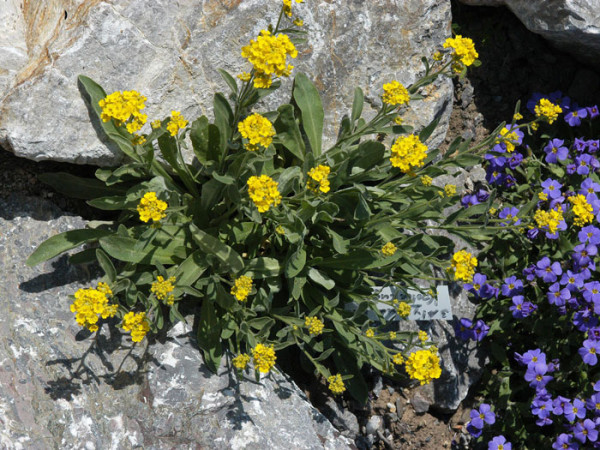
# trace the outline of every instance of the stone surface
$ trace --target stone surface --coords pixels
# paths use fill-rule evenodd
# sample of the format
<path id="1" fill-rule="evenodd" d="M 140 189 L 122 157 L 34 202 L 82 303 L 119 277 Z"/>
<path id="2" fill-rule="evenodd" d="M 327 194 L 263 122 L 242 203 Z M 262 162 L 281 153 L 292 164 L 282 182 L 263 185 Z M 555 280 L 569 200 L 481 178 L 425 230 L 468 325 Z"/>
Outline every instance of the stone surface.
<path id="1" fill-rule="evenodd" d="M 204 113 L 211 117 L 213 92 L 228 89 L 215 69 L 224 68 L 234 75 L 250 67 L 240 55 L 240 49 L 270 23 L 276 23 L 279 2 L 260 0 L 148 1 L 136 0 L 51 0 L 40 2 L 5 0 L 0 11 L 0 21 L 5 29 L 0 34 L 0 145 L 20 156 L 38 160 L 46 159 L 106 165 L 116 163 L 120 157 L 119 151 L 97 135 L 77 86 L 77 75 L 84 74 L 98 81 L 108 91 L 136 89 L 148 97 L 146 111 L 150 120 L 168 116 L 171 110 L 179 110 L 189 119 Z M 298 45 L 299 56 L 294 62 L 296 69 L 307 73 L 323 95 L 326 114 L 324 148 L 333 143 L 340 119 L 350 111 L 354 86 L 362 86 L 366 95 L 376 99 L 380 95 L 382 84 L 395 78 L 408 86 L 423 70 L 420 57 L 431 55 L 449 35 L 451 14 L 449 0 L 412 0 L 403 2 L 346 0 L 316 0 L 293 5 L 309 31 L 307 43 Z M 445 135 L 452 99 L 452 82 L 442 79 L 437 85 L 428 87 L 426 100 L 416 103 L 406 122 L 416 120 L 419 126 L 425 125 L 439 113 L 445 118 L 430 142 L 438 145 Z M 269 97 L 265 109 L 289 100 L 291 81 L 286 79 L 278 93 Z"/>
<path id="2" fill-rule="evenodd" d="M 341 433 L 344 436 L 346 436 L 351 439 L 355 439 L 359 432 L 359 425 L 357 417 L 351 412 L 340 404 L 334 399 L 330 397 L 326 401 L 325 405 L 321 406 L 321 411 Z"/>
<path id="3" fill-rule="evenodd" d="M 576 56 L 587 64 L 594 65 L 600 68 L 600 5 L 597 0 L 459 0 L 463 3 L 471 5 L 496 6 L 506 5 L 530 31 L 540 35 L 552 42 L 560 49 Z"/>
<path id="4" fill-rule="evenodd" d="M 80 227 L 85 223 L 78 217 L 66 216 L 45 200 L 21 197 L 0 201 L 0 269 L 2 274 L 0 312 L 0 449 L 53 449 L 183 449 L 200 448 L 223 449 L 347 449 L 351 442 L 339 434 L 326 418 L 310 405 L 301 391 L 282 374 L 257 383 L 253 380 L 244 380 L 238 384 L 223 366 L 215 376 L 204 367 L 193 339 L 190 326 L 180 323 L 162 339 L 130 349 L 130 341 L 114 326 L 104 325 L 98 342 L 100 350 L 89 347 L 93 340 L 76 323 L 69 309 L 69 295 L 79 288 L 91 285 L 95 274 L 84 267 L 75 270 L 64 257 L 31 269 L 24 265 L 25 259 L 37 245 L 53 234 Z M 85 365 L 79 366 L 83 355 Z"/>

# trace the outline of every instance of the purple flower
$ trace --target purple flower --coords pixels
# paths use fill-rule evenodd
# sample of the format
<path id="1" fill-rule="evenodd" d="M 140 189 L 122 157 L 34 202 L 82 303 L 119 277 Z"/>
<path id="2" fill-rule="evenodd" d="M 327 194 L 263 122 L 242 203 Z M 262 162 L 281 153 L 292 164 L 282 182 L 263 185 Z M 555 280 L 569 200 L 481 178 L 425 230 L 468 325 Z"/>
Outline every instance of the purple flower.
<path id="1" fill-rule="evenodd" d="M 479 319 L 474 326 L 473 331 L 475 335 L 475 339 L 480 342 L 488 333 L 490 329 L 490 327 L 489 326 L 485 324 L 483 320 Z"/>
<path id="2" fill-rule="evenodd" d="M 597 364 L 598 360 L 597 353 L 600 352 L 600 341 L 587 339 L 583 342 L 583 346 L 578 351 L 578 352 L 582 358 L 584 363 L 593 366 Z"/>
<path id="3" fill-rule="evenodd" d="M 552 376 L 546 375 L 547 371 L 547 364 L 538 363 L 534 365 L 529 365 L 524 377 L 525 380 L 529 382 L 529 386 L 536 389 L 544 388 L 548 382 L 554 378 Z"/>
<path id="4" fill-rule="evenodd" d="M 572 272 L 571 270 L 567 270 L 567 272 L 563 274 L 560 280 L 560 285 L 565 285 L 568 290 L 572 292 L 578 292 L 580 288 L 582 288 L 584 284 L 584 280 L 582 274 Z"/>
<path id="5" fill-rule="evenodd" d="M 586 411 L 584 402 L 579 399 L 574 399 L 572 403 L 565 405 L 564 411 L 564 415 L 567 420 L 571 422 L 577 419 L 583 419 L 586 415 Z"/>
<path id="6" fill-rule="evenodd" d="M 455 330 L 458 337 L 463 340 L 475 339 L 475 336 L 473 332 L 473 324 L 471 320 L 467 318 L 461 318 L 459 322 L 455 325 Z"/>
<path id="7" fill-rule="evenodd" d="M 524 297 L 521 295 L 517 295 L 512 298 L 513 305 L 509 309 L 512 313 L 513 317 L 518 319 L 525 318 L 531 315 L 538 307 L 532 303 L 528 301 L 524 301 Z"/>
<path id="8" fill-rule="evenodd" d="M 583 295 L 584 299 L 589 303 L 593 303 L 594 305 L 599 304 L 600 306 L 600 282 L 596 281 L 592 281 L 584 284 Z"/>
<path id="9" fill-rule="evenodd" d="M 519 225 L 521 222 L 521 220 L 517 218 L 519 211 L 516 207 L 504 207 L 500 212 L 498 217 L 501 219 L 508 219 L 500 223 L 501 226 Z"/>
<path id="10" fill-rule="evenodd" d="M 573 430 L 573 434 L 576 439 L 583 443 L 585 443 L 587 439 L 591 442 L 595 442 L 598 437 L 598 432 L 593 421 L 589 419 L 586 419 L 582 422 L 577 422 Z"/>
<path id="11" fill-rule="evenodd" d="M 600 327 L 593 327 L 588 330 L 588 335 L 589 339 L 598 340 L 596 341 L 600 340 Z"/>
<path id="12" fill-rule="evenodd" d="M 515 353 L 515 357 L 518 362 L 523 365 L 532 366 L 541 363 L 546 364 L 546 355 L 539 349 L 534 349 L 528 351 L 522 355 Z"/>
<path id="13" fill-rule="evenodd" d="M 565 140 L 556 139 L 552 139 L 547 145 L 544 149 L 546 156 L 545 161 L 549 163 L 556 163 L 560 160 L 561 161 L 565 160 L 568 156 L 568 148 L 563 145 Z"/>
<path id="14" fill-rule="evenodd" d="M 539 418 L 549 417 L 553 408 L 552 401 L 550 400 L 546 400 L 538 398 L 535 398 L 531 405 L 531 412 Z"/>
<path id="15" fill-rule="evenodd" d="M 561 415 L 563 414 L 566 407 L 566 405 L 570 405 L 570 400 L 567 398 L 560 396 L 559 396 L 553 400 L 553 413 L 556 415 Z"/>
<path id="16" fill-rule="evenodd" d="M 490 424 L 490 425 L 495 423 L 495 414 L 491 410 L 490 404 L 481 403 L 479 407 L 479 410 L 475 409 L 471 410 L 470 415 L 471 420 L 470 422 L 474 427 L 478 429 L 482 429 L 485 423 Z"/>
<path id="17" fill-rule="evenodd" d="M 599 380 L 595 382 L 593 386 L 594 391 L 599 392 L 600 392 L 600 380 Z"/>
<path id="18" fill-rule="evenodd" d="M 475 195 L 479 203 L 484 202 L 489 198 L 489 192 L 488 192 L 484 189 L 480 189 L 482 188 L 478 189 Z"/>
<path id="19" fill-rule="evenodd" d="M 575 450 L 579 449 L 579 445 L 575 442 L 572 441 L 573 437 L 572 435 L 563 433 L 558 436 L 557 440 L 553 443 L 552 448 L 556 450 Z"/>
<path id="20" fill-rule="evenodd" d="M 525 277 L 527 281 L 533 281 L 535 278 L 536 266 L 532 264 L 528 267 L 524 269 L 523 269 L 522 273 L 524 277 Z"/>
<path id="21" fill-rule="evenodd" d="M 600 394 L 598 393 L 594 393 L 590 398 L 586 400 L 586 407 L 588 411 L 593 412 L 596 416 L 600 415 Z"/>
<path id="22" fill-rule="evenodd" d="M 590 119 L 593 119 L 599 116 L 600 115 L 599 110 L 597 105 L 593 105 L 595 106 L 587 107 L 587 108 Z"/>
<path id="23" fill-rule="evenodd" d="M 495 436 L 488 444 L 488 450 L 512 450 L 512 444 L 509 442 L 507 442 L 505 437 L 501 435 L 497 436 Z"/>
<path id="24" fill-rule="evenodd" d="M 579 194 L 586 196 L 589 194 L 593 194 L 600 191 L 600 184 L 594 182 L 592 178 L 588 178 L 582 182 L 579 190 L 578 193 Z"/>
<path id="25" fill-rule="evenodd" d="M 559 275 L 562 275 L 562 268 L 560 263 L 556 262 L 552 263 L 548 257 L 544 257 L 536 263 L 536 276 L 541 277 L 545 282 L 550 283 L 554 283 L 557 279 Z"/>
<path id="26" fill-rule="evenodd" d="M 462 206 L 467 208 L 471 206 L 476 205 L 480 203 L 477 199 L 477 196 L 473 194 L 471 195 L 468 194 L 463 196 L 461 200 L 461 204 Z"/>
<path id="27" fill-rule="evenodd" d="M 467 431 L 471 434 L 472 437 L 477 438 L 482 435 L 482 430 L 475 427 L 472 423 L 468 423 L 466 427 Z"/>
<path id="28" fill-rule="evenodd" d="M 592 225 L 589 225 L 582 228 L 578 235 L 579 240 L 582 244 L 588 242 L 591 244 L 600 244 L 600 229 L 599 229 Z"/>
<path id="29" fill-rule="evenodd" d="M 600 140 L 589 140 L 588 143 L 588 152 L 592 154 L 597 153 L 600 148 Z"/>
<path id="30" fill-rule="evenodd" d="M 578 311 L 574 315 L 572 321 L 573 323 L 579 331 L 584 332 L 598 325 L 598 319 L 592 315 L 592 311 L 588 307 Z"/>
<path id="31" fill-rule="evenodd" d="M 531 228 L 527 230 L 526 235 L 528 239 L 532 240 L 536 239 L 539 234 L 540 230 L 539 228 Z"/>
<path id="32" fill-rule="evenodd" d="M 463 287 L 464 289 L 473 294 L 478 298 L 483 299 L 488 299 L 497 296 L 498 290 L 486 282 L 487 280 L 487 276 L 476 272 L 473 278 L 473 282 L 464 284 Z"/>
<path id="33" fill-rule="evenodd" d="M 561 192 L 562 184 L 555 180 L 548 178 L 541 183 L 541 187 L 544 187 L 543 192 L 548 195 L 549 199 L 556 199 L 562 195 Z"/>
<path id="34" fill-rule="evenodd" d="M 561 306 L 565 305 L 567 300 L 571 298 L 571 292 L 566 288 L 561 289 L 560 285 L 559 283 L 555 283 L 550 286 L 548 291 L 547 296 L 549 303 L 557 306 Z"/>
<path id="35" fill-rule="evenodd" d="M 522 163 L 523 159 L 523 155 L 519 152 L 515 152 L 508 160 L 508 164 L 509 168 L 513 170 L 515 169 Z"/>
<path id="36" fill-rule="evenodd" d="M 580 109 L 575 109 L 568 113 L 564 118 L 567 123 L 572 127 L 581 125 L 581 119 L 588 117 L 588 112 L 587 108 L 582 108 Z"/>
<path id="37" fill-rule="evenodd" d="M 580 153 L 586 150 L 588 144 L 587 141 L 581 138 L 575 138 L 573 145 L 573 147 L 576 151 Z"/>
<path id="38" fill-rule="evenodd" d="M 589 154 L 583 154 L 575 157 L 575 164 L 577 167 L 576 172 L 580 175 L 589 175 L 591 167 L 592 171 L 598 169 L 600 166 L 596 158 Z"/>

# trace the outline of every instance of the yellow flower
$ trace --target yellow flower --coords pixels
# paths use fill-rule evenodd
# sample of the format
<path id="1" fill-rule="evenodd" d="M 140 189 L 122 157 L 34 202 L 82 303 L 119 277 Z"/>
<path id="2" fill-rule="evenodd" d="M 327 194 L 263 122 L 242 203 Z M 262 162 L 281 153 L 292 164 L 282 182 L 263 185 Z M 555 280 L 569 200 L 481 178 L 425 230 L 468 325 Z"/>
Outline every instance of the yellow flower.
<path id="1" fill-rule="evenodd" d="M 533 131 L 537 131 L 539 127 L 539 124 L 537 123 L 532 123 L 530 126 Z"/>
<path id="2" fill-rule="evenodd" d="M 393 243 L 389 242 L 382 247 L 381 252 L 386 256 L 393 256 L 397 250 L 397 248 Z"/>
<path id="3" fill-rule="evenodd" d="M 374 330 L 370 328 L 366 330 L 365 335 L 365 336 L 369 338 L 373 338 L 375 335 Z"/>
<path id="4" fill-rule="evenodd" d="M 419 179 L 421 179 L 421 183 L 425 186 L 431 186 L 432 182 L 432 178 L 430 176 L 424 175 Z"/>
<path id="5" fill-rule="evenodd" d="M 393 331 L 391 331 L 390 330 L 389 335 L 390 340 L 395 340 L 397 336 L 397 333 Z"/>
<path id="6" fill-rule="evenodd" d="M 496 143 L 503 143 L 506 147 L 507 152 L 509 153 L 513 152 L 515 148 L 515 144 L 518 144 L 519 138 L 516 132 L 517 131 L 516 127 L 514 132 L 505 127 L 500 131 L 500 137 L 496 138 Z"/>
<path id="7" fill-rule="evenodd" d="M 158 119 L 151 122 L 151 126 L 153 129 L 157 129 L 161 127 L 162 125 L 162 124 L 161 120 Z"/>
<path id="8" fill-rule="evenodd" d="M 107 296 L 112 296 L 112 292 L 110 288 L 106 283 L 100 282 L 95 290 L 91 288 L 85 289 L 80 289 L 74 294 L 75 300 L 70 306 L 70 311 L 76 314 L 76 322 L 81 326 L 87 328 L 92 332 L 98 331 L 98 327 L 97 323 L 100 317 L 106 319 L 115 315 L 118 309 L 118 305 L 109 305 Z"/>
<path id="9" fill-rule="evenodd" d="M 400 364 L 404 363 L 404 357 L 399 353 L 398 353 L 394 355 L 392 359 L 394 364 L 398 365 L 402 365 Z"/>
<path id="10" fill-rule="evenodd" d="M 492 206 L 489 210 L 489 214 L 491 215 L 495 215 L 497 211 L 497 209 L 493 207 Z"/>
<path id="11" fill-rule="evenodd" d="M 444 186 L 444 192 L 447 197 L 450 197 L 455 195 L 456 193 L 456 186 L 451 184 L 448 184 Z"/>
<path id="12" fill-rule="evenodd" d="M 403 318 L 404 318 L 408 317 L 411 311 L 411 305 L 406 302 L 400 302 L 396 310 L 399 316 Z"/>
<path id="13" fill-rule="evenodd" d="M 418 335 L 419 340 L 423 343 L 425 343 L 429 338 L 428 334 L 425 331 L 419 330 Z"/>
<path id="14" fill-rule="evenodd" d="M 307 182 L 307 189 L 308 189 L 317 194 L 319 190 L 324 193 L 329 192 L 330 188 L 330 184 L 327 178 L 330 173 L 330 167 L 324 165 L 320 165 L 311 169 L 308 173 L 309 178 Z"/>
<path id="15" fill-rule="evenodd" d="M 453 48 L 452 58 L 457 62 L 460 61 L 465 66 L 471 66 L 478 57 L 478 53 L 475 49 L 473 41 L 469 38 L 464 38 L 460 35 L 456 35 L 456 38 L 448 38 L 443 45 L 443 48 Z"/>
<path id="16" fill-rule="evenodd" d="M 270 121 L 256 112 L 238 124 L 238 129 L 243 138 L 247 139 L 248 141 L 245 145 L 246 150 L 255 151 L 259 149 L 259 145 L 266 149 L 272 143 L 272 139 L 275 134 L 275 131 Z"/>
<path id="17" fill-rule="evenodd" d="M 280 235 L 285 235 L 285 229 L 280 225 L 278 225 L 275 230 L 276 233 Z"/>
<path id="18" fill-rule="evenodd" d="M 461 280 L 467 282 L 471 282 L 473 278 L 474 274 L 475 267 L 477 267 L 478 263 L 477 259 L 468 252 L 464 250 L 454 253 L 451 264 L 455 272 L 455 280 Z"/>
<path id="19" fill-rule="evenodd" d="M 167 215 L 164 212 L 168 206 L 166 202 L 158 199 L 155 192 L 147 192 L 141 200 L 137 207 L 141 222 L 147 222 L 152 219 L 155 223 L 159 221 Z"/>
<path id="20" fill-rule="evenodd" d="M 329 388 L 332 393 L 338 395 L 338 394 L 342 394 L 346 389 L 344 383 L 340 374 L 329 376 L 327 380 L 329 384 Z"/>
<path id="21" fill-rule="evenodd" d="M 442 60 L 443 58 L 443 54 L 439 51 L 437 51 L 433 54 L 432 58 L 434 61 L 438 61 L 438 62 Z"/>
<path id="22" fill-rule="evenodd" d="M 409 376 L 414 379 L 420 381 L 421 385 L 427 384 L 433 380 L 440 377 L 441 373 L 439 356 L 431 349 L 435 349 L 435 346 L 427 350 L 420 350 L 410 354 L 406 362 L 406 370 Z"/>
<path id="23" fill-rule="evenodd" d="M 402 125 L 403 121 L 403 118 L 400 116 L 396 116 L 394 119 L 394 123 L 398 125 Z"/>
<path id="24" fill-rule="evenodd" d="M 521 114 L 517 112 L 517 113 L 514 114 L 513 119 L 515 121 L 517 121 L 523 119 L 523 118 L 522 114 Z"/>
<path id="25" fill-rule="evenodd" d="M 273 346 L 266 346 L 262 344 L 257 344 L 253 350 L 252 348 L 253 360 L 254 366 L 262 373 L 267 373 L 271 370 L 275 363 L 276 359 L 275 352 Z"/>
<path id="26" fill-rule="evenodd" d="M 292 15 L 292 7 L 291 0 L 283 0 L 283 8 L 284 14 L 285 14 L 289 17 L 293 16 Z"/>
<path id="27" fill-rule="evenodd" d="M 253 282 L 251 277 L 246 276 L 241 276 L 234 281 L 234 285 L 231 289 L 230 293 L 235 296 L 237 300 L 242 302 L 246 300 L 252 289 Z"/>
<path id="28" fill-rule="evenodd" d="M 180 112 L 176 111 L 172 111 L 170 120 L 167 125 L 167 130 L 170 132 L 171 136 L 176 136 L 179 130 L 185 128 L 188 123 L 181 114 Z"/>
<path id="29" fill-rule="evenodd" d="M 146 98 L 136 91 L 117 91 L 107 96 L 98 103 L 101 108 L 101 118 L 103 122 L 107 122 L 113 118 L 118 126 L 125 124 L 128 132 L 132 134 L 140 130 L 147 120 L 147 115 L 141 113 L 140 111 L 145 108 L 145 104 Z"/>
<path id="30" fill-rule="evenodd" d="M 150 329 L 149 323 L 144 312 L 137 313 L 129 312 L 123 317 L 123 321 L 122 328 L 126 331 L 131 332 L 131 337 L 133 342 L 139 342 L 143 340 L 143 339 Z"/>
<path id="31" fill-rule="evenodd" d="M 391 157 L 390 159 L 392 166 L 399 168 L 404 173 L 408 173 L 414 168 L 423 166 L 427 155 L 427 146 L 422 143 L 421 142 L 418 136 L 412 134 L 407 136 L 398 138 L 393 145 L 391 149 Z"/>
<path id="32" fill-rule="evenodd" d="M 302 27 L 304 23 L 302 19 L 300 18 L 296 18 L 293 22 L 293 24 L 299 27 Z"/>
<path id="33" fill-rule="evenodd" d="M 233 358 L 232 362 L 234 366 L 235 367 L 240 370 L 244 370 L 249 362 L 251 358 L 248 354 L 243 353 Z"/>
<path id="34" fill-rule="evenodd" d="M 293 66 L 286 64 L 286 59 L 288 55 L 292 58 L 297 57 L 297 51 L 287 35 L 281 34 L 274 36 L 267 30 L 262 30 L 256 40 L 251 40 L 249 45 L 242 47 L 241 56 L 247 59 L 253 66 L 256 73 L 254 83 L 254 88 L 266 88 L 271 86 L 272 80 L 272 76 L 281 77 L 290 75 Z"/>
<path id="35" fill-rule="evenodd" d="M 132 144 L 135 145 L 143 145 L 146 141 L 146 137 L 142 135 L 133 134 Z"/>
<path id="36" fill-rule="evenodd" d="M 547 227 L 550 233 L 554 234 L 557 230 L 560 223 L 564 220 L 562 207 L 559 205 L 553 209 L 549 211 L 549 212 L 537 209 L 534 214 L 534 218 L 539 228 Z"/>
<path id="37" fill-rule="evenodd" d="M 559 105 L 555 105 L 546 98 L 541 98 L 535 108 L 535 113 L 537 117 L 540 117 L 548 121 L 549 124 L 552 124 L 557 118 L 560 113 L 562 113 L 562 109 Z"/>
<path id="38" fill-rule="evenodd" d="M 171 277 L 166 280 L 162 276 L 158 276 L 157 281 L 152 283 L 151 288 L 151 292 L 154 293 L 157 299 L 160 300 L 166 301 L 167 305 L 173 305 L 174 301 L 174 295 L 170 293 L 175 289 L 173 283 L 175 283 L 176 279 L 175 277 Z"/>
<path id="39" fill-rule="evenodd" d="M 547 194 L 543 192 L 539 192 L 538 195 L 539 200 L 543 201 L 547 201 L 548 200 L 548 196 Z"/>
<path id="40" fill-rule="evenodd" d="M 242 72 L 242 73 L 237 75 L 237 78 L 244 82 L 248 82 L 251 78 L 251 74 L 247 72 Z"/>
<path id="41" fill-rule="evenodd" d="M 321 320 L 316 317 L 306 317 L 305 320 L 305 327 L 309 328 L 309 333 L 312 335 L 318 335 L 322 334 L 324 328 L 324 324 Z"/>
<path id="42" fill-rule="evenodd" d="M 247 181 L 249 195 L 251 199 L 257 207 L 259 212 L 262 213 L 268 211 L 271 206 L 278 206 L 281 202 L 281 195 L 278 190 L 278 183 L 273 180 L 267 175 L 261 175 L 260 177 L 252 176 Z"/>
<path id="43" fill-rule="evenodd" d="M 569 202 L 573 204 L 573 211 L 575 215 L 574 222 L 575 226 L 583 227 L 586 223 L 590 223 L 594 220 L 593 208 L 587 201 L 586 197 L 580 194 L 579 195 L 573 196 L 568 197 Z"/>
<path id="44" fill-rule="evenodd" d="M 410 96 L 406 88 L 402 84 L 395 80 L 392 81 L 392 82 L 384 84 L 383 87 L 384 93 L 382 97 L 383 102 L 389 105 L 393 106 L 397 106 L 406 104 L 410 101 Z"/>

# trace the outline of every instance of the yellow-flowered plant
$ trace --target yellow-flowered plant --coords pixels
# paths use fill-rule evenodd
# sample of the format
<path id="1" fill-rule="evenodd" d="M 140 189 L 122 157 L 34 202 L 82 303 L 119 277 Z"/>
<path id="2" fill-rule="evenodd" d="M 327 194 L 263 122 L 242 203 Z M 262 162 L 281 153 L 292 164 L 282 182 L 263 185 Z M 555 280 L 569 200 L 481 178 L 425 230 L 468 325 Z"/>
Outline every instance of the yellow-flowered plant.
<path id="1" fill-rule="evenodd" d="M 270 121 L 256 112 L 238 124 L 239 131 L 243 138 L 247 139 L 248 141 L 245 145 L 246 150 L 252 151 L 256 151 L 261 147 L 266 148 L 271 145 L 275 131 Z"/>
<path id="2" fill-rule="evenodd" d="M 593 213 L 593 207 L 588 202 L 585 196 L 580 194 L 568 197 L 568 201 L 573 205 L 572 210 L 575 216 L 574 221 L 574 225 L 581 227 L 588 223 L 592 223 L 595 217 Z"/>
<path id="3" fill-rule="evenodd" d="M 549 100 L 543 97 L 534 108 L 536 116 L 545 120 L 550 124 L 554 123 L 560 113 L 562 113 L 562 108 L 558 105 L 554 104 Z"/>
<path id="4" fill-rule="evenodd" d="M 473 278 L 478 262 L 476 258 L 470 253 L 465 250 L 460 250 L 453 255 L 451 263 L 451 267 L 454 271 L 454 276 L 455 280 L 461 280 L 465 282 L 471 282 Z"/>
<path id="5" fill-rule="evenodd" d="M 276 79 L 292 75 L 291 59 L 298 55 L 294 43 L 308 33 L 297 28 L 302 23 L 290 1 L 279 2 L 279 23 L 267 27 L 240 50 L 250 66 L 236 77 L 219 69 L 229 93 L 215 93 L 211 117 L 185 118 L 175 109 L 166 117 L 154 117 L 145 131 L 144 96 L 132 90 L 107 95 L 99 85 L 83 75 L 79 79 L 89 98 L 91 112 L 99 117 L 107 136 L 124 152 L 124 162 L 117 167 L 98 169 L 94 182 L 63 183 L 59 176 L 53 186 L 65 193 L 66 186 L 85 186 L 74 191 L 79 198 L 86 197 L 94 207 L 115 212 L 113 219 L 51 238 L 29 258 L 32 265 L 85 243 L 91 246 L 74 259 L 96 258 L 105 274 L 99 288 L 77 291 L 72 308 L 80 325 L 97 332 L 101 320 L 116 317 L 134 342 L 185 319 L 192 323 L 207 366 L 215 372 L 226 360 L 237 373 L 252 363 L 256 375 L 270 373 L 276 361 L 275 350 L 295 345 L 336 394 L 346 391 L 364 403 L 364 367 L 369 365 L 395 378 L 406 377 L 398 362 L 410 352 L 425 347 L 412 333 L 380 328 L 375 319 L 379 314 L 373 287 L 419 288 L 414 281 L 440 279 L 433 269 L 447 267 L 455 249 L 452 239 L 429 230 L 441 228 L 464 239 L 476 249 L 490 231 L 461 232 L 462 211 L 448 215 L 446 211 L 455 201 L 456 186 L 449 184 L 442 188 L 433 185 L 439 176 L 452 175 L 455 167 L 470 167 L 485 144 L 493 143 L 501 128 L 476 148 L 455 140 L 442 156 L 431 139 L 438 120 L 418 131 L 402 120 L 417 101 L 431 94 L 430 85 L 440 77 L 454 77 L 453 65 L 473 65 L 476 54 L 469 40 L 456 36 L 451 42 L 452 56 L 426 60 L 423 76 L 407 87 L 392 78 L 377 91 L 382 100 L 374 112 L 362 113 L 366 99 L 362 89 L 356 87 L 351 111 L 334 111 L 343 119 L 337 132 L 325 136 L 324 109 L 318 88 L 304 73 L 294 73 L 289 104 L 275 105 L 260 100 L 281 86 Z M 409 317 L 410 304 L 397 302 L 393 305 L 401 318 Z M 467 277 L 467 261 L 456 267 L 456 276 Z M 195 315 L 184 319 L 181 310 Z"/>
<path id="6" fill-rule="evenodd" d="M 560 223 L 564 221 L 562 206 L 558 205 L 549 211 L 539 210 L 541 209 L 536 210 L 534 214 L 534 219 L 538 227 L 543 228 L 547 228 L 550 233 L 555 233 L 557 230 Z"/>
<path id="7" fill-rule="evenodd" d="M 476 61 L 479 55 L 475 49 L 473 41 L 469 38 L 464 38 L 460 35 L 456 35 L 456 37 L 447 39 L 443 46 L 443 47 L 452 49 L 452 56 L 455 61 L 459 62 L 468 67 Z"/>
<path id="8" fill-rule="evenodd" d="M 421 385 L 430 383 L 434 379 L 439 378 L 441 375 L 440 359 L 436 352 L 435 352 L 430 349 L 425 350 L 419 350 L 410 354 L 405 363 L 405 367 L 406 371 L 411 378 L 420 382 Z"/>

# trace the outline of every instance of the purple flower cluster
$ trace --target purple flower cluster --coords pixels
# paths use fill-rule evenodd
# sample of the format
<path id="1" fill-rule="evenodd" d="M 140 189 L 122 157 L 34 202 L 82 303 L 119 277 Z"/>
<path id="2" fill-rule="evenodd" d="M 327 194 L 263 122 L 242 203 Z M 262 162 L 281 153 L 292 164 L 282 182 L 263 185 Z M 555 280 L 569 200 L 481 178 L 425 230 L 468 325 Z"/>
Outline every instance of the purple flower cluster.
<path id="1" fill-rule="evenodd" d="M 485 403 L 481 403 L 478 409 L 474 409 L 470 411 L 470 420 L 467 425 L 467 429 L 473 437 L 479 437 L 482 433 L 485 424 L 494 424 L 496 419 L 495 413 L 491 410 L 491 406 Z"/>
<path id="2" fill-rule="evenodd" d="M 480 319 L 473 323 L 473 321 L 467 318 L 461 318 L 455 326 L 455 330 L 456 334 L 460 339 L 465 340 L 472 340 L 481 341 L 489 333 L 490 327 L 486 325 L 484 321 Z"/>
<path id="3" fill-rule="evenodd" d="M 466 208 L 485 202 L 489 197 L 489 193 L 484 189 L 478 189 L 477 191 L 471 194 L 465 194 L 461 199 L 461 205 Z"/>

